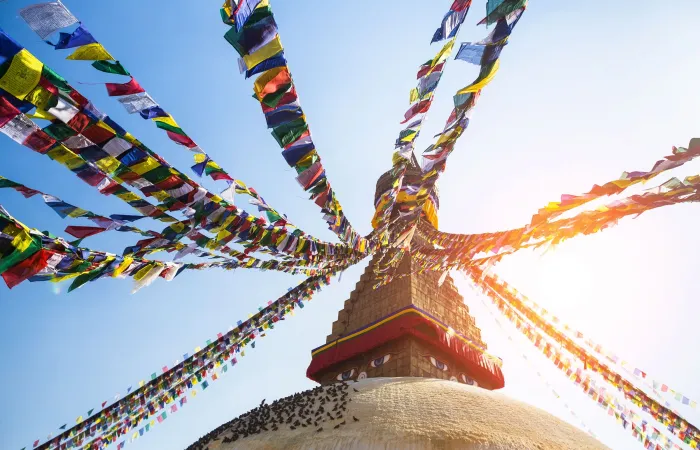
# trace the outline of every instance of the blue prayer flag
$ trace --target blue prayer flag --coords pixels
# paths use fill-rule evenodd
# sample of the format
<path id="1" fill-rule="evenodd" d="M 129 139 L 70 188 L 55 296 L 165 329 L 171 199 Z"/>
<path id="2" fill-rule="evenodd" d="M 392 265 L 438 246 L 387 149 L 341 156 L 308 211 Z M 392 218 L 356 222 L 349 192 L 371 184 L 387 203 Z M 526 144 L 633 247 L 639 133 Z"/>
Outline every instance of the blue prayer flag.
<path id="1" fill-rule="evenodd" d="M 82 24 L 72 33 L 67 33 L 61 32 L 59 35 L 59 39 L 57 43 L 53 44 L 48 41 L 45 41 L 57 49 L 65 49 L 78 47 L 98 42 L 95 39 L 88 30 L 84 28 Z"/>

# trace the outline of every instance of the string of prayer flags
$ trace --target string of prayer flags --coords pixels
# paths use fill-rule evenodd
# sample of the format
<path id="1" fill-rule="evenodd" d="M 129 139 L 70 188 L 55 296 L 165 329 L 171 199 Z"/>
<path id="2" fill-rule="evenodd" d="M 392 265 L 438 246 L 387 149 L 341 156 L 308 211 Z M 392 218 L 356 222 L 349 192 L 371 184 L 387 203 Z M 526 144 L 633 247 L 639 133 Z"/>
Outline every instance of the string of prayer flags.
<path id="1" fill-rule="evenodd" d="M 452 39 L 442 47 L 434 57 L 420 67 L 417 75 L 418 83 L 417 87 L 411 90 L 410 97 L 411 106 L 404 116 L 404 124 L 418 115 L 421 116 L 410 123 L 400 132 L 395 144 L 397 152 L 392 159 L 392 166 L 393 180 L 390 188 L 381 194 L 375 205 L 375 213 L 372 220 L 372 226 L 380 237 L 379 239 L 386 242 L 391 238 L 385 233 L 399 193 L 402 189 L 407 166 L 411 161 L 415 141 L 419 135 L 423 121 L 432 103 L 432 96 L 440 81 L 445 63 L 451 52 L 455 42 L 454 38 L 468 12 L 471 0 L 455 0 L 443 21 L 443 27 L 448 22 L 452 24 L 446 33 Z M 461 19 L 455 22 L 447 19 L 457 14 Z M 434 37 L 433 42 L 437 41 Z"/>
<path id="2" fill-rule="evenodd" d="M 275 301 L 264 307 L 244 321 L 238 321 L 238 325 L 226 333 L 220 333 L 203 348 L 198 347 L 192 356 L 185 354 L 183 360 L 159 374 L 154 373 L 150 380 L 140 382 L 138 387 L 109 405 L 105 401 L 99 409 L 85 418 L 79 417 L 76 424 L 68 429 L 60 428 L 60 433 L 35 446 L 39 450 L 52 450 L 58 448 L 80 447 L 94 442 L 116 442 L 119 437 L 135 429 L 140 436 L 154 426 L 159 417 L 167 418 L 167 410 L 173 411 L 172 405 L 187 403 L 186 396 L 189 391 L 195 398 L 198 385 L 204 390 L 224 372 L 227 365 L 233 366 L 237 363 L 236 354 L 243 356 L 245 347 L 252 344 L 256 338 L 265 336 L 264 331 L 273 329 L 275 324 L 288 318 L 303 301 L 311 300 L 313 294 L 329 283 L 332 274 L 321 276 L 309 277 Z"/>
<path id="3" fill-rule="evenodd" d="M 574 375 L 578 376 L 563 359 L 560 355 L 565 351 L 582 362 L 585 369 L 597 373 L 617 390 L 623 392 L 626 398 L 666 427 L 670 432 L 694 448 L 700 443 L 700 430 L 685 419 L 650 397 L 641 389 L 611 369 L 592 354 L 576 343 L 553 324 L 548 322 L 513 295 L 514 289 L 504 282 L 491 275 L 487 275 L 476 268 L 471 268 L 469 274 L 475 282 L 499 308 L 509 320 L 513 321 L 521 332 L 530 338 L 538 349 L 551 359 L 558 368 L 574 379 Z M 546 338 L 532 338 L 533 334 L 538 334 L 540 330 L 557 344 L 544 343 Z M 605 397 L 598 396 L 597 401 L 608 404 Z M 525 317 L 528 322 L 523 322 Z"/>
<path id="4" fill-rule="evenodd" d="M 53 237 L 27 227 L 15 219 L 6 211 L 0 207 L 0 269 L 0 273 L 10 289 L 25 280 L 36 281 L 51 281 L 56 282 L 68 279 L 74 279 L 68 291 L 78 288 L 86 282 L 105 276 L 113 275 L 118 266 L 124 263 L 118 275 L 125 276 L 133 276 L 138 282 L 138 275 L 146 269 L 159 268 L 158 275 L 164 272 L 163 277 L 171 281 L 183 264 L 120 257 L 103 252 L 94 251 L 77 247 L 60 238 Z"/>
<path id="5" fill-rule="evenodd" d="M 116 195 L 136 208 L 143 214 L 168 222 L 175 222 L 164 211 L 183 210 L 187 217 L 210 218 L 206 223 L 207 229 L 218 231 L 217 242 L 221 242 L 220 246 L 236 238 L 263 243 L 273 251 L 301 255 L 348 255 L 360 252 L 341 244 L 328 244 L 300 233 L 294 240 L 288 240 L 289 232 L 285 229 L 286 219 L 274 226 L 263 226 L 264 221 L 252 229 L 247 219 L 258 220 L 225 201 L 220 197 L 210 193 L 170 165 L 161 157 L 145 146 L 107 116 L 99 113 L 87 100 L 63 80 L 60 89 L 46 77 L 46 86 L 53 86 L 58 98 L 78 111 L 72 118 L 61 116 L 41 131 L 8 101 L 2 104 L 13 118 L 0 131 L 15 133 L 14 123 L 19 120 L 22 124 L 21 130 L 29 130 L 14 139 L 60 162 L 89 184 L 98 188 L 103 193 Z M 124 182 L 138 189 L 147 196 L 152 196 L 165 203 L 155 208 L 121 186 Z M 234 230 L 245 222 L 249 224 L 247 228 L 235 234 L 229 230 L 222 234 L 221 224 Z M 55 72 L 51 72 L 51 80 L 61 80 Z M 272 216 L 281 219 L 279 215 L 268 210 Z M 4 34 L 0 34 L 0 38 L 11 40 Z M 264 201 L 260 200 L 259 206 L 266 205 Z M 291 243 L 300 244 L 292 249 Z M 245 192 L 254 192 L 247 187 Z"/>
<path id="6" fill-rule="evenodd" d="M 231 185 L 238 181 L 233 178 L 195 143 L 175 121 L 139 84 L 131 75 L 94 37 L 61 3 L 56 3 L 42 3 L 30 6 L 21 10 L 20 14 L 33 30 L 41 29 L 41 21 L 53 24 L 50 34 L 62 28 L 79 23 L 78 27 L 71 33 L 60 32 L 58 43 L 53 45 L 55 49 L 77 48 L 67 59 L 72 60 L 85 60 L 94 61 L 92 65 L 96 69 L 103 72 L 131 77 L 126 83 L 105 83 L 109 96 L 114 96 L 130 114 L 138 113 L 145 119 L 153 121 L 157 127 L 163 129 L 172 141 L 194 152 L 195 164 L 192 168 L 199 176 L 205 174 L 215 180 L 224 180 Z M 246 192 L 259 204 L 262 199 L 254 190 Z M 283 216 L 266 204 L 265 208 L 278 216 Z M 207 170 L 198 170 L 204 159 Z M 56 24 L 69 24 L 55 29 Z"/>
<path id="7" fill-rule="evenodd" d="M 514 310 L 509 308 L 506 302 L 502 302 L 498 297 L 487 295 L 496 305 L 501 313 L 520 331 L 549 359 L 577 386 L 590 398 L 598 404 L 609 416 L 614 417 L 617 423 L 632 434 L 647 449 L 652 448 L 658 450 L 664 448 L 671 448 L 672 442 L 663 432 L 647 423 L 636 411 L 634 407 L 628 407 L 623 403 L 618 402 L 616 396 L 617 392 L 606 390 L 604 386 L 598 387 L 587 366 L 579 364 L 566 354 L 564 350 L 551 345 L 545 335 Z M 575 418 L 580 419 L 577 414 L 565 403 L 563 404 Z M 526 354 L 522 353 L 523 359 L 530 361 Z M 585 429 L 592 433 L 585 424 L 581 422 Z M 552 389 L 555 396 L 560 399 L 558 393 Z M 693 447 L 693 443 L 689 440 L 685 442 Z M 498 319 L 494 316 L 497 323 L 503 328 Z M 673 449 L 680 447 L 673 443 Z M 512 341 L 511 335 L 507 338 Z M 551 385 L 545 380 L 546 385 Z"/>
<path id="8" fill-rule="evenodd" d="M 501 232 L 470 235 L 452 235 L 430 230 L 426 234 L 426 240 L 434 245 L 438 244 L 440 248 L 431 249 L 423 247 L 417 250 L 415 256 L 421 269 L 442 271 L 454 268 L 469 268 L 499 261 L 503 256 L 522 248 L 531 247 L 537 248 L 546 245 L 556 245 L 579 234 L 592 234 L 613 226 L 623 217 L 632 216 L 636 217 L 647 211 L 666 206 L 700 201 L 700 175 L 693 175 L 681 180 L 673 178 L 655 188 L 638 195 L 631 195 L 591 210 L 582 211 L 572 217 L 537 224 Z M 473 259 L 476 254 L 488 252 L 495 255 L 477 261 Z M 419 228 L 422 234 L 428 227 Z"/>
<path id="9" fill-rule="evenodd" d="M 683 404 L 687 405 L 693 408 L 697 408 L 697 402 L 691 399 L 684 394 L 671 388 L 666 384 L 651 377 L 648 372 L 632 365 L 608 349 L 586 337 L 582 332 L 573 328 L 551 313 L 546 309 L 508 285 L 512 295 L 518 298 L 521 302 L 540 316 L 546 321 L 558 326 L 570 336 L 574 339 L 582 342 L 592 351 L 604 357 L 607 361 L 619 366 L 630 375 L 644 382 L 654 390 L 666 393 L 670 393 L 672 398 Z"/>
<path id="10" fill-rule="evenodd" d="M 392 274 L 404 256 L 405 250 L 410 248 L 410 238 L 406 240 L 401 236 L 409 234 L 412 238 L 415 227 L 397 230 L 392 235 L 388 233 L 389 222 L 396 204 L 399 204 L 398 217 L 404 217 L 408 205 L 414 202 L 420 189 L 411 173 L 407 176 L 408 165 L 415 165 L 415 157 L 413 153 L 414 143 L 419 134 L 423 122 L 432 103 L 434 93 L 442 76 L 445 64 L 453 49 L 457 33 L 469 10 L 470 0 L 455 0 L 443 20 L 442 25 L 436 32 L 431 43 L 441 40 L 447 37 L 451 38 L 437 53 L 433 58 L 420 66 L 417 74 L 418 84 L 410 93 L 411 106 L 405 114 L 403 123 L 411 121 L 400 133 L 395 145 L 397 151 L 393 156 L 392 179 L 391 187 L 381 194 L 375 205 L 375 212 L 372 223 L 381 243 L 386 245 L 390 242 L 406 242 L 383 251 L 379 258 L 374 270 L 375 276 L 381 280 L 375 287 L 387 283 L 393 278 Z M 426 216 L 437 226 L 436 198 L 432 196 L 431 207 L 425 207 Z"/>
<path id="11" fill-rule="evenodd" d="M 426 149 L 423 156 L 423 173 L 420 180 L 410 186 L 406 185 L 402 186 L 404 201 L 398 203 L 400 217 L 407 218 L 430 209 L 434 206 L 429 200 L 441 173 L 445 170 L 447 159 L 453 150 L 456 143 L 468 126 L 473 109 L 482 89 L 494 78 L 500 63 L 500 49 L 496 51 L 495 46 L 505 46 L 505 40 L 495 42 L 489 41 L 494 35 L 495 30 L 487 38 L 478 44 L 493 45 L 494 49 L 482 51 L 480 63 L 481 67 L 480 74 L 474 82 L 457 92 L 454 98 L 455 106 L 448 119 L 442 132 L 436 136 L 437 141 Z M 374 286 L 380 286 L 387 283 L 392 279 L 394 271 L 403 257 L 403 250 L 398 249 L 387 259 L 392 262 L 390 266 L 378 265 L 375 273 L 379 281 Z M 441 49 L 436 57 L 422 65 L 418 75 L 419 78 L 429 75 L 435 68 L 444 62 L 449 55 L 455 42 L 455 37 Z M 503 27 L 507 28 L 508 32 L 504 40 L 510 33 L 522 14 L 523 7 L 518 11 L 503 9 L 504 13 L 497 19 L 499 35 L 504 34 Z M 410 109 L 407 118 L 411 114 Z M 431 204 L 429 208 L 424 207 Z"/>
<path id="12" fill-rule="evenodd" d="M 610 181 L 601 185 L 595 185 L 587 192 L 581 195 L 562 195 L 560 202 L 551 202 L 545 207 L 540 209 L 533 217 L 531 223 L 536 224 L 546 220 L 550 220 L 566 211 L 576 208 L 600 197 L 619 194 L 632 185 L 645 182 L 668 170 L 674 169 L 700 156 L 700 138 L 692 138 L 687 147 L 672 147 L 672 154 L 656 162 L 649 171 L 637 171 L 625 172 L 616 180 Z"/>
<path id="13" fill-rule="evenodd" d="M 329 182 L 319 154 L 316 149 L 302 108 L 299 103 L 294 83 L 284 57 L 284 49 L 280 39 L 272 10 L 267 0 L 243 0 L 237 3 L 226 1 L 221 9 L 222 21 L 230 27 L 224 37 L 240 55 L 239 66 L 246 76 L 258 75 L 254 83 L 254 97 L 260 102 L 268 127 L 272 129 L 272 135 L 282 149 L 285 161 L 297 171 L 297 180 L 304 190 L 312 195 L 310 199 L 319 206 L 330 229 L 356 251 L 365 254 L 372 252 L 376 244 L 366 239 L 355 231 L 348 220 Z"/>
<path id="14" fill-rule="evenodd" d="M 494 77 L 499 67 L 499 58 L 501 49 L 506 43 L 506 39 L 525 8 L 499 16 L 497 28 L 508 28 L 508 34 L 499 41 L 495 42 L 491 41 L 493 33 L 486 39 L 476 44 L 462 44 L 456 58 L 469 60 L 470 55 L 474 60 L 474 52 L 480 56 L 479 63 L 481 67 L 479 75 L 475 81 L 457 92 L 454 98 L 455 106 L 448 120 L 442 133 L 438 135 L 436 143 L 428 148 L 424 154 L 423 168 L 424 172 L 423 182 L 419 189 L 421 193 L 415 206 L 411 205 L 411 209 L 419 209 L 425 201 L 440 175 L 444 171 L 446 161 L 453 149 L 456 142 L 467 128 L 471 114 L 482 88 L 488 84 Z M 475 50 L 475 45 L 483 46 L 483 49 Z M 504 33 L 499 30 L 499 36 Z"/>

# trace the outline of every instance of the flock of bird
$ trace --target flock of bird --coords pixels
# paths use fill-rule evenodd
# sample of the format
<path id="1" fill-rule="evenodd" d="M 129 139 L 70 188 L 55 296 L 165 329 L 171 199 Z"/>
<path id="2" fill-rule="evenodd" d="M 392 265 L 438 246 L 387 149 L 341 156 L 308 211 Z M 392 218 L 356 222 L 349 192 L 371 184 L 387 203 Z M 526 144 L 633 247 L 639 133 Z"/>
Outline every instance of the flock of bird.
<path id="1" fill-rule="evenodd" d="M 312 427 L 319 433 L 325 429 L 337 429 L 346 424 L 347 404 L 353 400 L 349 397 L 350 385 L 345 382 L 335 384 L 317 387 L 309 391 L 294 394 L 276 401 L 271 404 L 267 404 L 264 399 L 258 407 L 228 422 L 221 425 L 189 446 L 187 450 L 207 450 L 210 443 L 221 439 L 223 443 L 230 443 L 252 435 L 287 427 L 291 430 L 302 428 Z M 353 423 L 360 420 L 352 416 Z M 360 392 L 356 389 L 352 388 L 354 392 Z"/>

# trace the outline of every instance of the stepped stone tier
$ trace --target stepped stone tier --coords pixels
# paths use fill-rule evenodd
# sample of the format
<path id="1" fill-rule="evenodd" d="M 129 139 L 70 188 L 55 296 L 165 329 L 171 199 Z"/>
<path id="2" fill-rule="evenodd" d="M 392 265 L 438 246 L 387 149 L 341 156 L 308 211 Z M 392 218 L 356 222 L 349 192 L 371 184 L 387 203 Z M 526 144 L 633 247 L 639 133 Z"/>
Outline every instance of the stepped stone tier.
<path id="1" fill-rule="evenodd" d="M 375 289 L 374 270 L 378 257 L 372 260 L 333 324 L 324 344 L 313 350 L 306 376 L 320 383 L 319 387 L 259 407 L 219 427 L 192 445 L 190 449 L 462 449 L 466 450 L 545 449 L 600 449 L 605 447 L 578 429 L 536 408 L 513 400 L 494 391 L 505 386 L 500 359 L 489 354 L 478 327 L 450 277 L 432 273 L 413 273 L 411 257 L 407 253 L 391 282 Z M 391 176 L 384 174 L 377 184 L 376 199 L 391 186 Z M 407 180 L 420 178 L 420 169 L 413 167 L 407 171 Z M 432 192 L 430 204 L 438 206 L 437 192 Z M 429 220 L 437 228 L 437 220 L 434 214 Z M 400 201 L 413 201 L 409 195 Z"/>

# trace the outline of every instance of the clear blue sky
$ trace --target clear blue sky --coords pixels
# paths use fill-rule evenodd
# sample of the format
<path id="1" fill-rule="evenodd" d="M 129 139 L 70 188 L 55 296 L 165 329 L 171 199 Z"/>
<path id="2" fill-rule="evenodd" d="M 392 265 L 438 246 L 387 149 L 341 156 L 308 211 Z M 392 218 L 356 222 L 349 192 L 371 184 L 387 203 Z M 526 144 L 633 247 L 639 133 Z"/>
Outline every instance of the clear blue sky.
<path id="1" fill-rule="evenodd" d="M 500 73 L 484 92 L 467 134 L 460 141 L 441 182 L 441 229 L 452 232 L 482 232 L 525 224 L 537 209 L 563 193 L 580 193 L 627 170 L 646 170 L 673 145 L 683 146 L 700 132 L 698 65 L 700 3 L 692 1 L 572 1 L 533 0 L 502 56 Z M 213 271 L 183 274 L 171 283 L 160 280 L 133 296 L 129 280 L 101 280 L 66 295 L 67 284 L 24 283 L 11 291 L 0 285 L 0 367 L 5 374 L 0 417 L 0 449 L 19 449 L 81 415 L 203 343 L 299 281 L 285 274 Z M 277 0 L 272 3 L 301 100 L 330 179 L 353 225 L 363 234 L 369 232 L 375 179 L 389 167 L 393 145 L 418 66 L 438 50 L 428 42 L 452 0 L 431 1 L 293 2 Z M 696 268 L 700 211 L 697 206 L 677 206 L 654 211 L 595 236 L 577 238 L 544 255 L 527 251 L 505 260 L 494 272 L 567 321 L 688 396 L 700 401 L 700 359 L 696 356 L 699 279 Z M 266 128 L 258 105 L 251 97 L 253 83 L 238 74 L 235 51 L 225 42 L 218 11 L 221 1 L 118 2 L 66 0 L 66 4 L 199 144 L 234 176 L 257 188 L 266 200 L 307 231 L 331 240 L 316 206 L 306 199 Z M 363 268 L 362 263 L 316 297 L 298 316 L 271 331 L 226 377 L 128 448 L 156 450 L 183 448 L 209 430 L 261 403 L 314 386 L 304 375 L 312 348 L 321 344 Z M 191 157 L 147 121 L 129 115 L 98 86 L 76 84 L 117 80 L 44 45 L 16 14 L 30 0 L 0 2 L 0 26 L 171 163 L 188 173 Z M 0 174 L 101 214 L 132 213 L 119 199 L 102 197 L 62 167 L 0 135 Z M 508 394 L 572 421 L 481 306 L 480 298 L 458 276 L 457 281 L 493 353 L 504 358 Z M 616 449 L 635 448 L 634 440 L 530 348 L 525 347 L 536 365 L 606 444 Z M 447 117 L 453 92 L 472 81 L 477 69 L 462 62 L 450 62 L 418 147 L 423 149 Z M 11 190 L 0 191 L 0 203 L 27 225 L 59 234 L 69 224 L 86 224 L 61 220 L 37 198 L 26 200 Z M 118 252 L 138 236 L 113 233 L 85 240 L 93 248 Z M 472 26 L 483 14 L 483 0 L 476 1 L 459 40 L 479 40 L 488 30 Z M 690 164 L 677 175 L 700 174 L 700 164 Z M 679 407 L 695 424 L 700 413 Z M 207 179 L 206 187 L 222 190 Z"/>

